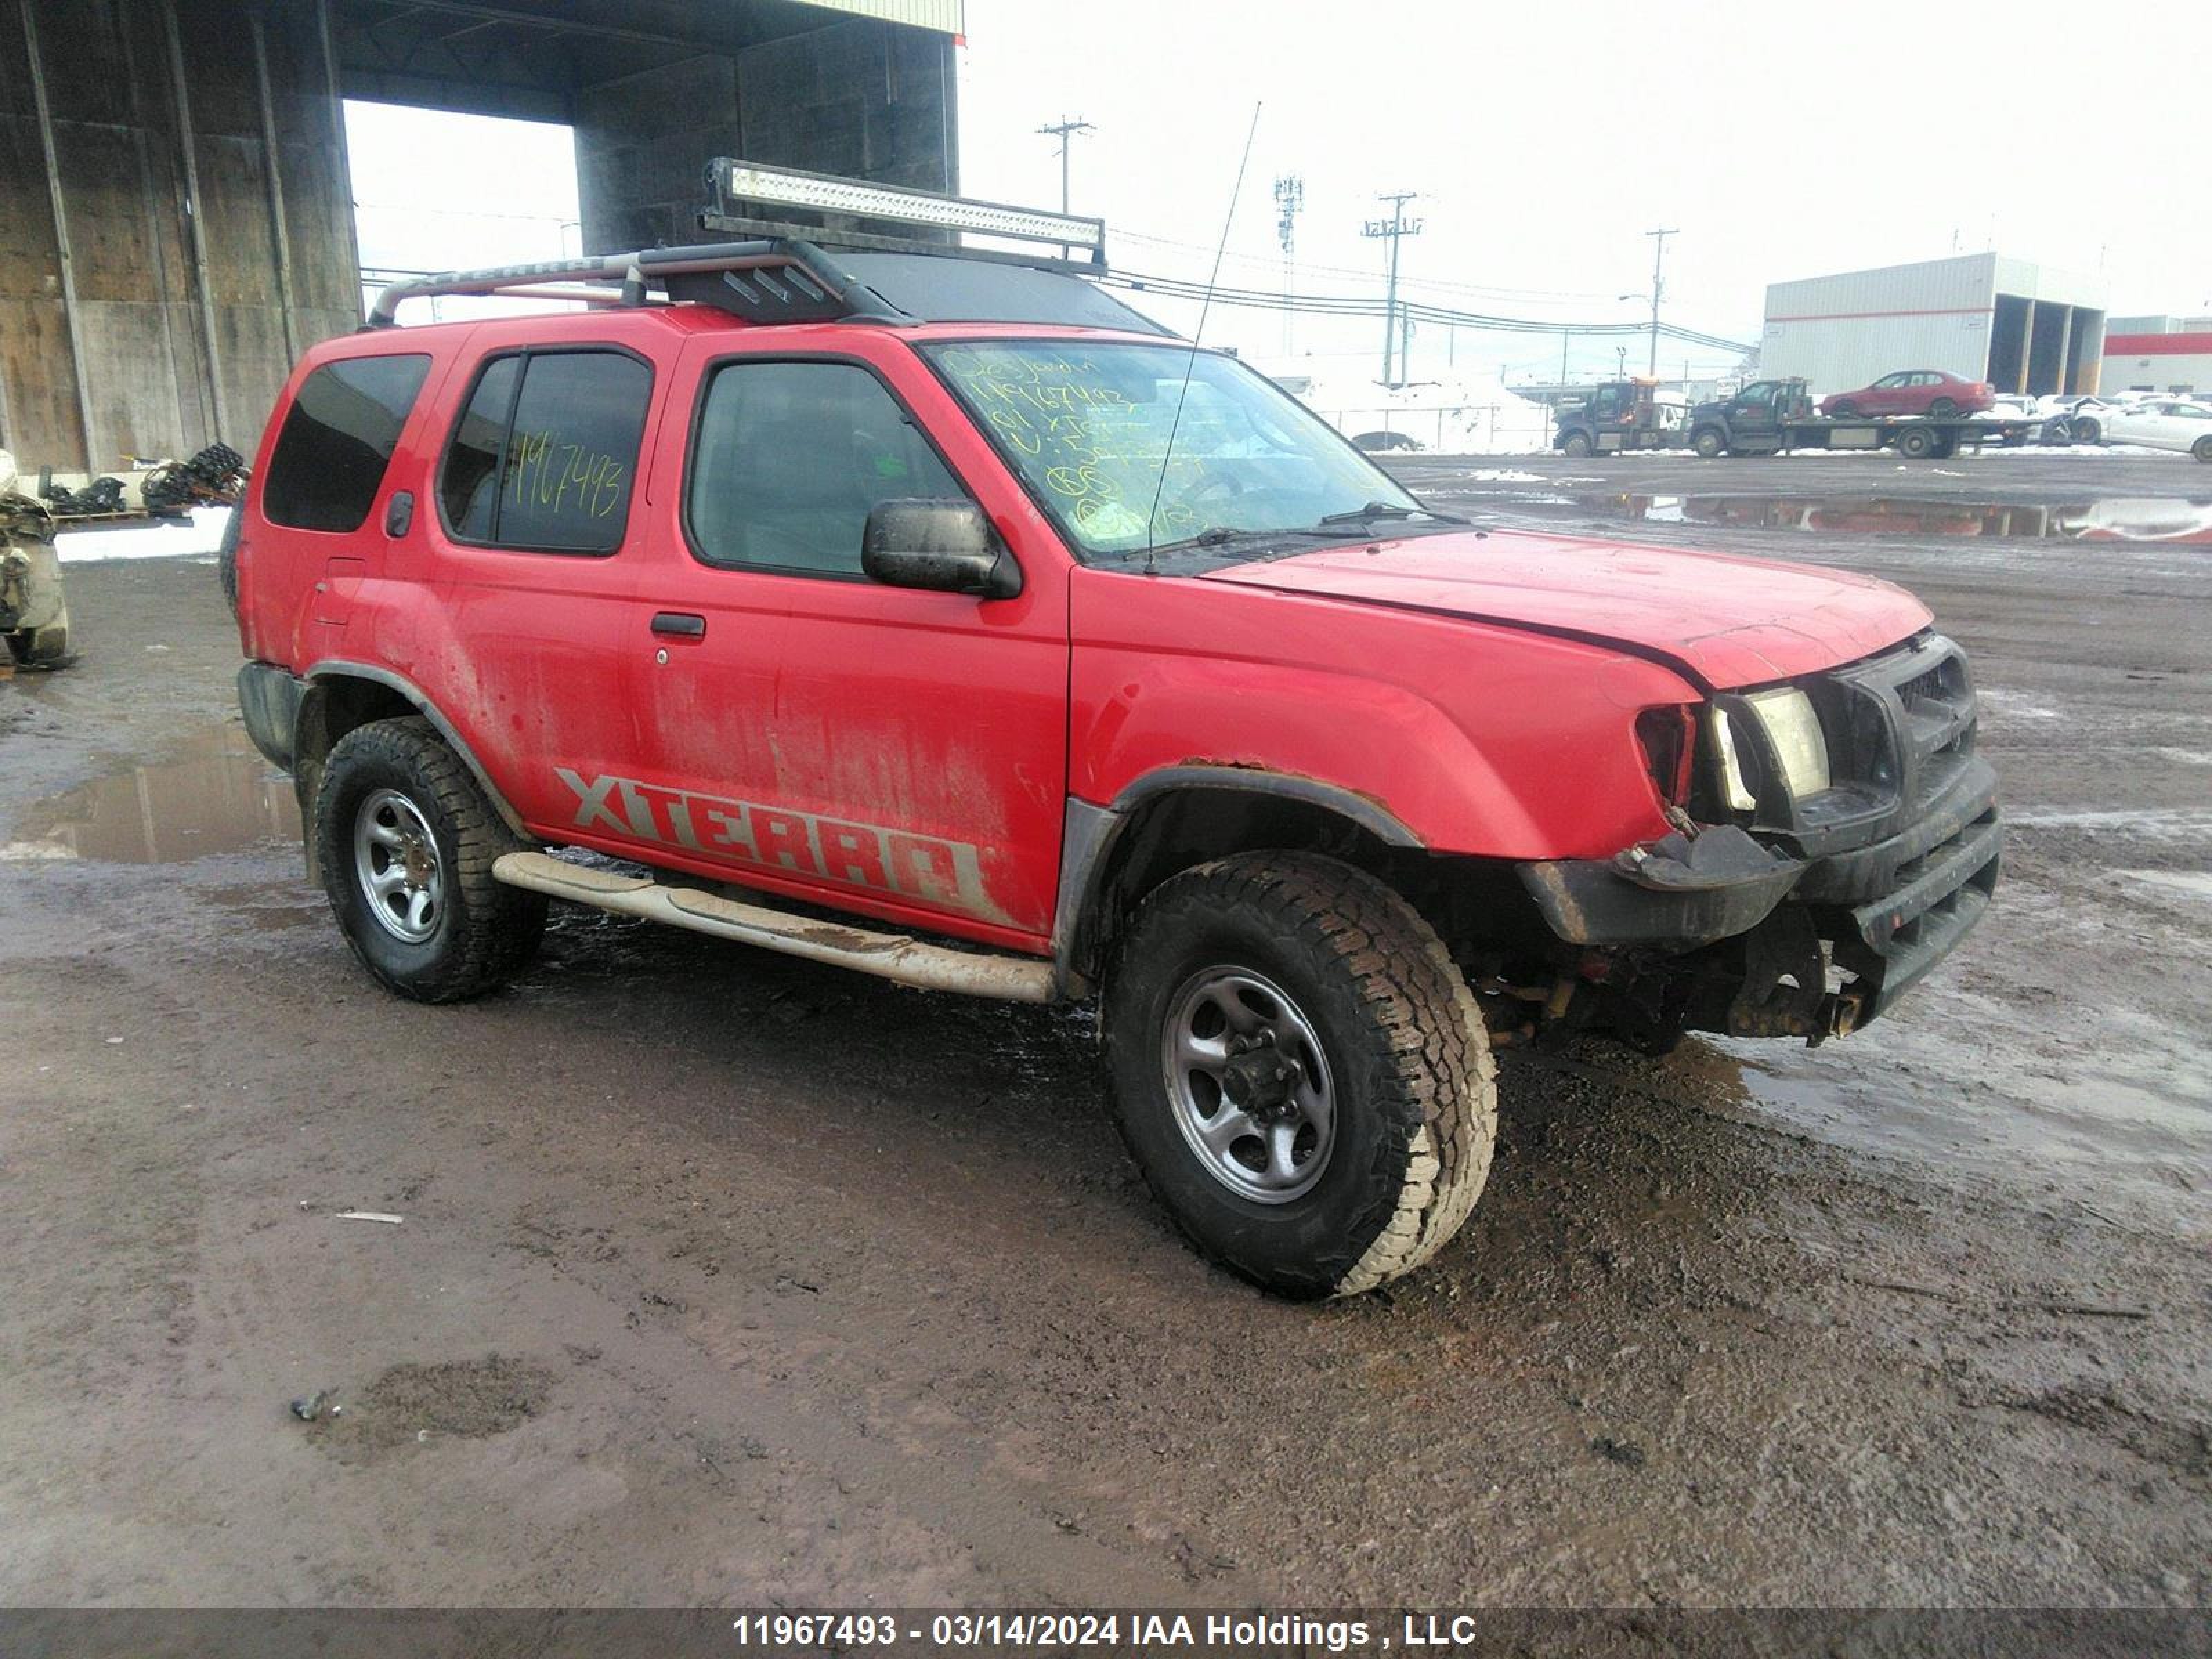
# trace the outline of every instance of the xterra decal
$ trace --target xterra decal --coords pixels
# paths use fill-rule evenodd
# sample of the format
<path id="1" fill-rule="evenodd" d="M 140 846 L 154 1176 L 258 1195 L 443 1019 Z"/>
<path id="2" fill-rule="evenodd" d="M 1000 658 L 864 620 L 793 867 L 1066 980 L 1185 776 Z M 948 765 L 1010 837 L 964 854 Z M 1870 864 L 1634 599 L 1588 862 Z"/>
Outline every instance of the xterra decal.
<path id="1" fill-rule="evenodd" d="M 585 777 L 568 768 L 556 768 L 557 775 L 576 797 L 574 827 L 671 845 L 814 879 L 826 880 L 916 901 L 994 921 L 1006 920 L 982 889 L 978 848 L 974 845 L 766 805 L 710 797 L 617 776 Z"/>

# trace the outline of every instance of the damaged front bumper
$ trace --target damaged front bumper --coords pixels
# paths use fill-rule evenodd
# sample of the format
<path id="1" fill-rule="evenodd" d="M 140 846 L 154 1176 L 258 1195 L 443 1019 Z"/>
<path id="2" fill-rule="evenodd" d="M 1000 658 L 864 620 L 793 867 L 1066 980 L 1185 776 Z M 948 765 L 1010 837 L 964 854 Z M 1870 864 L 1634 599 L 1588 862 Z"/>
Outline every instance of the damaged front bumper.
<path id="1" fill-rule="evenodd" d="M 1830 677 L 1830 705 L 1853 720 L 1869 769 L 1895 781 L 1881 819 L 1863 828 L 1806 815 L 1787 827 L 1715 825 L 1626 849 L 1610 860 L 1524 862 L 1516 872 L 1552 933 L 1585 953 L 1585 977 L 1637 987 L 1643 1006 L 1663 1000 L 1666 1024 L 1746 1036 L 1838 1036 L 1887 1009 L 1959 944 L 1984 912 L 2000 872 L 2002 833 L 1994 773 L 1973 748 L 1975 704 L 1963 661 L 1947 641 L 1928 635 L 1894 653 Z"/>

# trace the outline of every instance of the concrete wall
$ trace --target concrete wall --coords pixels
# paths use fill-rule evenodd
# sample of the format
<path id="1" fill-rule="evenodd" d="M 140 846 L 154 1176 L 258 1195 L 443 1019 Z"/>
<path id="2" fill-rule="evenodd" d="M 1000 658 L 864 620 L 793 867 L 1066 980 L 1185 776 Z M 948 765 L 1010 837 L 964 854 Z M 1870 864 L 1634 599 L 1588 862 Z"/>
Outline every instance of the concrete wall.
<path id="1" fill-rule="evenodd" d="M 125 454 L 182 455 L 218 438 L 250 452 L 296 349 L 356 322 L 351 218 L 318 5 L 305 3 L 271 9 L 260 24 L 225 0 L 0 0 L 0 437 L 24 464 L 112 470 Z"/>
<path id="2" fill-rule="evenodd" d="M 115 469 L 125 455 L 184 455 L 217 438 L 250 453 L 290 364 L 303 348 L 358 323 L 357 268 L 340 99 L 349 94 L 569 121 L 576 127 L 586 248 L 603 252 L 696 237 L 706 161 L 720 154 L 943 191 L 957 189 L 952 37 L 928 28 L 781 0 L 567 0 L 555 15 L 489 0 L 394 6 L 386 0 L 0 0 L 0 441 L 27 467 Z M 498 179 L 484 179 L 486 207 L 497 209 Z"/>
<path id="3" fill-rule="evenodd" d="M 702 56 L 580 90 L 576 96 L 575 131 L 584 249 L 594 254 L 697 238 L 706 162 L 719 155 L 942 191 L 957 191 L 957 112 L 951 40 L 944 34 L 857 18 L 753 45 L 729 55 Z"/>

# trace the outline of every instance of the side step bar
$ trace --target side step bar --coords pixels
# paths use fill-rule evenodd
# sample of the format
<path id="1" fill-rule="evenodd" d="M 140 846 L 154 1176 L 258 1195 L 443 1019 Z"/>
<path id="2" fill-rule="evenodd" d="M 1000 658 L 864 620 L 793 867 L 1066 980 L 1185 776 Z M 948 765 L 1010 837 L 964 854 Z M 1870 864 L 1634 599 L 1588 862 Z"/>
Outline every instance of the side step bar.
<path id="1" fill-rule="evenodd" d="M 1006 1000 L 1045 1004 L 1054 997 L 1054 969 L 1050 961 L 932 945 L 902 935 L 826 922 L 723 898 L 708 892 L 586 867 L 541 853 L 517 852 L 502 855 L 493 864 L 493 877 L 504 884 L 619 914 L 640 916 L 707 934 L 856 970 L 916 988 Z"/>

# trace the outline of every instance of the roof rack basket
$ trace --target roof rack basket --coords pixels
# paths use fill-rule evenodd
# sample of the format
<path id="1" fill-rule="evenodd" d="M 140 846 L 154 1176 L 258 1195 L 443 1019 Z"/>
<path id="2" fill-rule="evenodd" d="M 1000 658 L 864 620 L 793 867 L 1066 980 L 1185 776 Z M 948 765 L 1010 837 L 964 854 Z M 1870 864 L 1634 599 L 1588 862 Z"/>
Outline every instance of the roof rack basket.
<path id="1" fill-rule="evenodd" d="M 672 298 L 710 302 L 758 324 L 846 320 L 908 323 L 919 320 L 825 250 L 823 242 L 861 252 L 947 256 L 1077 274 L 1104 270 L 1103 221 L 723 158 L 710 162 L 706 179 L 715 205 L 699 216 L 702 228 L 750 234 L 747 240 L 642 250 L 623 254 L 446 272 L 396 282 L 382 289 L 363 326 L 373 329 L 394 325 L 399 304 L 412 298 L 467 295 L 552 299 L 604 306 L 643 306 L 655 287 Z M 744 204 L 799 210 L 878 227 L 872 229 L 803 226 L 732 211 Z M 963 246 L 952 239 L 962 233 L 1058 247 L 1060 254 Z M 1089 256 L 1081 264 L 1066 256 L 1079 249 Z M 907 227 L 902 236 L 881 227 Z"/>

